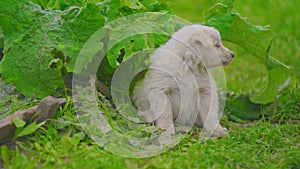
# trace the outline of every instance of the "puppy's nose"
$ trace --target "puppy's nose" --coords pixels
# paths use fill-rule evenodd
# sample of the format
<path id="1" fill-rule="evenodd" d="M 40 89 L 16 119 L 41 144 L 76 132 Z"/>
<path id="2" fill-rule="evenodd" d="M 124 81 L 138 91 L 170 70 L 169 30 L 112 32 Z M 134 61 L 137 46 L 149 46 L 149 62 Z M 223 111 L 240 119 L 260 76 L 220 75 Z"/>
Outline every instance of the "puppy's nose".
<path id="1" fill-rule="evenodd" d="M 235 54 L 234 56 L 234 53 L 231 53 L 231 57 L 234 58 Z"/>

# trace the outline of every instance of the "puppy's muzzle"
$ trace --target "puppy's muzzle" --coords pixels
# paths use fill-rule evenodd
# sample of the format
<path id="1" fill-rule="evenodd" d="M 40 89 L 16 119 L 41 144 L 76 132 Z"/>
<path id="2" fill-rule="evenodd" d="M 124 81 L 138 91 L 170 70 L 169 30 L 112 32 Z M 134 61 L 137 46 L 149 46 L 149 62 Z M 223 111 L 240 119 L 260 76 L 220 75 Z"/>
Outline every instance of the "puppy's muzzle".
<path id="1" fill-rule="evenodd" d="M 230 52 L 229 54 L 225 56 L 226 60 L 224 61 L 222 61 L 222 65 L 224 65 L 224 66 L 229 64 L 235 56 L 233 52 Z"/>

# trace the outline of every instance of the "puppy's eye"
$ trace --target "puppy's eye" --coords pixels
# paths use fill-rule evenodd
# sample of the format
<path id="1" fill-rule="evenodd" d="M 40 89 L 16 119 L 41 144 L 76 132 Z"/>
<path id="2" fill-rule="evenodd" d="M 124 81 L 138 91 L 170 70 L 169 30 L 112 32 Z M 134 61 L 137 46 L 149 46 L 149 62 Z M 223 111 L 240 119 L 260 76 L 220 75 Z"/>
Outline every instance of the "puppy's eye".
<path id="1" fill-rule="evenodd" d="M 218 41 L 216 44 L 215 42 L 215 47 L 220 47 L 220 43 Z"/>

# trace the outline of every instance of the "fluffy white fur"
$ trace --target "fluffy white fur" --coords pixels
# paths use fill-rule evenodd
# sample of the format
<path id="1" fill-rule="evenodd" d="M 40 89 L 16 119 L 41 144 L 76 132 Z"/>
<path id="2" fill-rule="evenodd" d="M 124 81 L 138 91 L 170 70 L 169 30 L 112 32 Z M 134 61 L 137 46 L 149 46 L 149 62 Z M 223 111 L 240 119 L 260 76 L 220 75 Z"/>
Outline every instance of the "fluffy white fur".
<path id="1" fill-rule="evenodd" d="M 188 25 L 173 34 L 169 41 L 154 51 L 150 61 L 150 68 L 146 74 L 143 82 L 138 83 L 134 90 L 134 94 L 133 98 L 139 112 L 149 123 L 154 122 L 157 126 L 170 132 L 175 134 L 174 121 L 186 125 L 193 125 L 194 121 L 199 126 L 203 127 L 204 132 L 212 135 L 218 137 L 227 135 L 226 129 L 220 126 L 218 114 L 218 102 L 217 87 L 209 69 L 218 66 L 226 65 L 231 61 L 234 56 L 233 52 L 223 46 L 221 41 L 219 32 L 215 29 L 210 27 L 199 25 Z"/>

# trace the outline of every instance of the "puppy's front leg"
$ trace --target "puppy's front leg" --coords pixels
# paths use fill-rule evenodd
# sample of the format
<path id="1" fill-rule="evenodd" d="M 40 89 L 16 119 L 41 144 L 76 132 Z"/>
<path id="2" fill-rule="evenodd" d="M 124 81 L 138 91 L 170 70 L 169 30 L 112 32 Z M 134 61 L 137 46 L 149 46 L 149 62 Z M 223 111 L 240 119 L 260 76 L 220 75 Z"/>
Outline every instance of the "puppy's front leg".
<path id="1" fill-rule="evenodd" d="M 219 125 L 218 108 L 218 99 L 217 92 L 209 88 L 205 88 L 200 90 L 199 110 L 198 118 L 197 119 L 196 123 L 202 125 L 203 125 L 203 131 L 205 136 L 209 136 L 211 135 L 217 137 L 223 137 L 228 135 L 226 131 L 226 129 L 222 128 L 220 124 Z"/>

